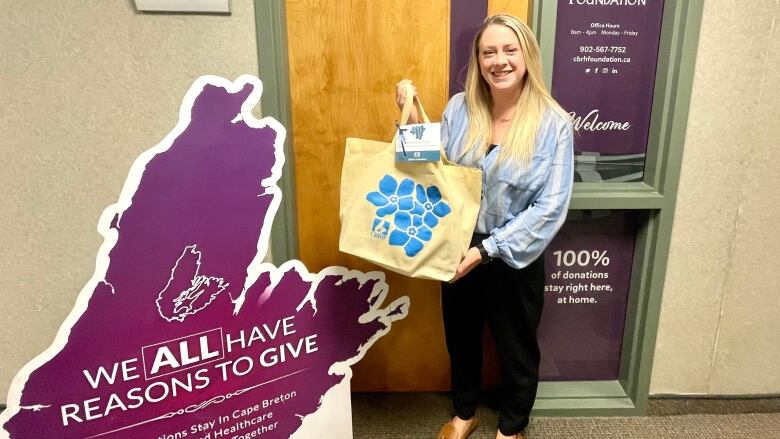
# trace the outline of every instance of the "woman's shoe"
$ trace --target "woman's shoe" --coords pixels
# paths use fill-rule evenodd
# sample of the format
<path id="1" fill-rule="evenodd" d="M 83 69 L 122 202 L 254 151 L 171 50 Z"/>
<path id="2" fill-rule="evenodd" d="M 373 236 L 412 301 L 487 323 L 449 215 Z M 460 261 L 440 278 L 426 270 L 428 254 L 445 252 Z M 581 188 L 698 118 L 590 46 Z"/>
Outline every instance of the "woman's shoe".
<path id="1" fill-rule="evenodd" d="M 470 420 L 468 420 L 464 431 L 458 430 L 453 423 L 454 418 L 444 425 L 441 429 L 439 433 L 436 437 L 436 439 L 465 439 L 477 428 L 478 424 L 478 420 L 473 416 Z"/>

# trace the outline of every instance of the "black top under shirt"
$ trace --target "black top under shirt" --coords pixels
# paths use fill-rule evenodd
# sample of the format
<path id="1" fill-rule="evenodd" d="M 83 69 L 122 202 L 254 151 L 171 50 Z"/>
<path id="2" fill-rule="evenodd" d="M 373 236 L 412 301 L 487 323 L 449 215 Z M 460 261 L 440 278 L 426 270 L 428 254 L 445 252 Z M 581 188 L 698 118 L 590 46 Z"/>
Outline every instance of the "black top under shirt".
<path id="1" fill-rule="evenodd" d="M 490 236 L 489 234 L 482 234 L 474 232 L 470 245 L 472 247 L 476 247 L 480 251 L 480 255 L 482 259 L 481 265 L 487 263 L 493 260 L 493 258 L 489 257 L 486 250 L 484 248 L 482 241 Z M 485 156 L 489 155 L 491 151 L 497 147 L 497 144 L 490 144 L 486 152 Z"/>

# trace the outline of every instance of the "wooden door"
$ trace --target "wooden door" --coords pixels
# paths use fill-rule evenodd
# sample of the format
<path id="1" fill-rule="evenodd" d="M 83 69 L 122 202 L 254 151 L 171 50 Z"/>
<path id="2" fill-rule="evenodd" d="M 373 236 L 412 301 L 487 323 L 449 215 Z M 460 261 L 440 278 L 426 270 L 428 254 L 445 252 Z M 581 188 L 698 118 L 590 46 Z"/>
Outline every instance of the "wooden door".
<path id="1" fill-rule="evenodd" d="M 377 266 L 338 251 L 339 220 L 338 216 L 339 190 L 345 138 L 350 137 L 390 141 L 399 112 L 394 101 L 395 82 L 403 78 L 414 79 L 426 109 L 433 120 L 439 119 L 448 97 L 450 22 L 451 0 L 412 1 L 292 0 L 286 2 L 286 19 L 290 80 L 296 196 L 300 258 L 312 273 L 334 264 L 364 271 L 376 270 Z M 391 286 L 387 301 L 406 294 L 411 298 L 410 316 L 395 323 L 391 332 L 380 340 L 354 368 L 352 388 L 358 391 L 448 390 L 449 386 L 449 370 L 440 312 L 440 288 L 437 282 L 416 280 L 387 272 L 387 282 Z M 511 7 L 520 11 L 527 11 L 527 1 L 504 1 L 489 2 L 489 10 Z"/>
<path id="2" fill-rule="evenodd" d="M 352 137 L 390 141 L 398 114 L 394 99 L 395 82 L 405 77 L 412 78 L 418 86 L 428 112 L 432 115 L 440 115 L 446 102 L 448 57 L 448 26 L 449 2 L 445 0 L 419 1 L 403 0 L 390 2 L 343 0 L 330 1 L 292 0 L 286 2 L 287 28 L 296 183 L 296 196 L 300 258 L 312 272 L 334 264 L 365 271 L 377 270 L 377 266 L 338 251 L 339 220 L 338 216 L 339 190 L 345 138 Z M 440 320 L 438 283 L 415 280 L 388 272 L 389 295 L 387 301 L 403 295 L 411 296 L 410 316 L 395 324 L 392 331 L 377 343 L 355 368 L 352 386 L 355 390 L 425 390 L 444 389 L 448 386 L 447 359 Z"/>

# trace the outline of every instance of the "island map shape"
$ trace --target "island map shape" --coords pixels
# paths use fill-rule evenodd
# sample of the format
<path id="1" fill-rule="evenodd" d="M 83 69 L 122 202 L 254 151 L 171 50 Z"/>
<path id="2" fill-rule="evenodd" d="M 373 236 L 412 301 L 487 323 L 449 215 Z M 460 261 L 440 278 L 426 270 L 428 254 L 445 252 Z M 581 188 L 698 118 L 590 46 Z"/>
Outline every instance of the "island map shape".
<path id="1" fill-rule="evenodd" d="M 24 367 L 12 382 L 7 409 L 0 416 L 0 438 L 104 438 L 202 439 L 289 438 L 320 410 L 325 393 L 351 377 L 350 365 L 360 360 L 370 346 L 408 313 L 409 297 L 402 297 L 381 308 L 389 290 L 382 272 L 365 273 L 334 266 L 312 274 L 296 259 L 277 267 L 265 261 L 272 222 L 280 204 L 281 192 L 277 184 L 282 172 L 285 129 L 272 118 L 257 119 L 251 114 L 262 93 L 262 83 L 254 76 L 244 75 L 233 81 L 209 75 L 197 79 L 183 100 L 177 125 L 159 144 L 143 153 L 134 163 L 117 203 L 107 208 L 97 224 L 104 241 L 97 254 L 95 273 L 79 294 L 76 305 L 60 329 L 52 346 Z M 330 438 L 326 430 L 317 437 Z"/>

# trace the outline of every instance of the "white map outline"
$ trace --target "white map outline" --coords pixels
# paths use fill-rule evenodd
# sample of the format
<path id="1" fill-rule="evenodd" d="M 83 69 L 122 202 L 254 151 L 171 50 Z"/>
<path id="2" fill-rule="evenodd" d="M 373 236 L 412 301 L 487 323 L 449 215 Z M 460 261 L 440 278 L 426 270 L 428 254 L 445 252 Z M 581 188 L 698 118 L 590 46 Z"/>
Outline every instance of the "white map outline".
<path id="1" fill-rule="evenodd" d="M 228 283 L 223 284 L 224 278 L 207 276 L 200 274 L 202 252 L 197 248 L 197 244 L 192 244 L 186 246 L 172 268 L 170 277 L 167 283 L 158 293 L 156 304 L 159 315 L 168 322 L 178 321 L 182 323 L 187 316 L 196 314 L 210 305 L 230 284 Z M 192 284 L 190 289 L 194 288 L 197 281 L 209 283 L 209 279 L 215 279 L 219 284 L 219 288 L 216 292 L 212 293 L 208 301 L 199 308 L 184 313 L 176 314 L 176 306 L 173 311 L 175 316 L 169 318 L 164 313 L 161 306 L 164 298 L 162 293 L 169 288 L 175 277 L 175 275 L 180 263 L 184 258 L 188 251 L 193 254 L 197 254 L 196 267 L 196 272 L 195 276 L 191 281 Z M 172 301 L 176 304 L 181 295 Z"/>
<path id="2" fill-rule="evenodd" d="M 133 163 L 120 193 L 119 200 L 105 209 L 98 220 L 97 230 L 104 239 L 97 252 L 94 273 L 78 294 L 73 308 L 61 325 L 51 345 L 21 368 L 14 377 L 9 387 L 6 410 L 0 413 L 0 439 L 10 439 L 10 433 L 1 426 L 24 409 L 38 411 L 51 407 L 40 403 L 29 406 L 21 406 L 22 391 L 31 373 L 55 357 L 67 344 L 71 330 L 87 310 L 89 301 L 100 283 L 108 285 L 113 294 L 117 294 L 113 286 L 104 280 L 110 263 L 109 254 L 118 239 L 118 231 L 110 226 L 116 216 L 116 227 L 121 228 L 122 215 L 131 205 L 133 196 L 137 190 L 146 167 L 155 156 L 168 150 L 176 139 L 190 126 L 192 105 L 206 86 L 211 85 L 223 88 L 233 95 L 250 83 L 254 87 L 241 106 L 241 110 L 231 122 L 236 123 L 242 120 L 252 128 L 271 128 L 277 133 L 274 143 L 274 162 L 270 176 L 259 182 L 266 192 L 258 195 L 272 195 L 257 244 L 257 253 L 248 266 L 246 279 L 241 294 L 235 299 L 231 299 L 234 305 L 233 315 L 237 315 L 243 304 L 247 289 L 264 273 L 270 273 L 271 283 L 260 297 L 266 301 L 285 273 L 291 269 L 297 271 L 303 280 L 312 283 L 308 294 L 295 310 L 299 311 L 308 302 L 317 311 L 314 293 L 321 280 L 330 275 L 342 276 L 342 281 L 356 278 L 361 285 L 368 281 L 376 281 L 370 299 L 377 297 L 368 311 L 358 319 L 362 323 L 377 318 L 387 327 L 360 346 L 354 357 L 332 365 L 328 374 L 343 373 L 345 377 L 340 384 L 331 388 L 320 399 L 321 405 L 315 412 L 302 418 L 304 422 L 290 438 L 342 438 L 345 436 L 323 436 L 323 433 L 339 435 L 348 430 L 351 437 L 351 419 L 349 393 L 343 391 L 352 375 L 350 366 L 358 362 L 378 339 L 389 331 L 392 322 L 407 317 L 410 303 L 408 295 L 398 298 L 383 309 L 379 309 L 389 289 L 384 272 L 374 271 L 366 273 L 337 266 L 328 267 L 317 273 L 310 273 L 300 260 L 290 260 L 278 267 L 263 261 L 268 250 L 272 222 L 281 203 L 281 189 L 277 186 L 285 160 L 283 148 L 287 130 L 272 117 L 256 118 L 251 110 L 259 104 L 263 89 L 261 79 L 245 73 L 233 81 L 214 75 L 205 75 L 196 79 L 182 100 L 177 125 L 156 145 L 140 154 Z M 339 417 L 344 429 L 333 429 L 334 414 Z M 393 315 L 387 314 L 395 310 L 399 311 Z"/>

